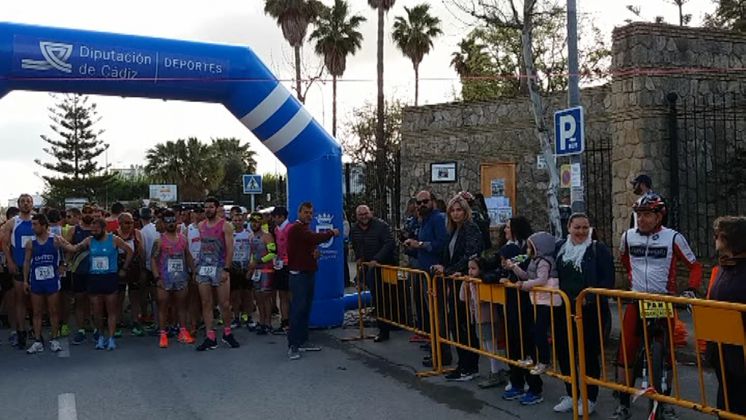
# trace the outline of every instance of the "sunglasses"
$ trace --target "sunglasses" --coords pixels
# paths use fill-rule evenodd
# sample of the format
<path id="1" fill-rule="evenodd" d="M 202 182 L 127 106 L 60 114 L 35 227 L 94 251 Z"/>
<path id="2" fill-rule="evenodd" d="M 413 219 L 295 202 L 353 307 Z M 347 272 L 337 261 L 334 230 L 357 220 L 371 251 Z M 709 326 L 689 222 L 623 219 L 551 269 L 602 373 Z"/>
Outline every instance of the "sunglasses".
<path id="1" fill-rule="evenodd" d="M 427 204 L 432 200 L 428 199 L 425 199 L 423 200 L 416 200 L 416 204 L 418 205 Z"/>

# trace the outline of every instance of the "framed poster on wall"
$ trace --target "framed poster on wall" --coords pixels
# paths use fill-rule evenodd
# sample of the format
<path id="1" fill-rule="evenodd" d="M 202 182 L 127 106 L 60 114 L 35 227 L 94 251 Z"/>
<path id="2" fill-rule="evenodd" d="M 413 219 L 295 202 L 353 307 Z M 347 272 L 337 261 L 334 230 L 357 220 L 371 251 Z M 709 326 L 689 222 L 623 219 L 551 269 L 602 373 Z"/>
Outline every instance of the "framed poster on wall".
<path id="1" fill-rule="evenodd" d="M 457 162 L 447 162 L 431 163 L 431 183 L 451 183 L 457 181 Z"/>

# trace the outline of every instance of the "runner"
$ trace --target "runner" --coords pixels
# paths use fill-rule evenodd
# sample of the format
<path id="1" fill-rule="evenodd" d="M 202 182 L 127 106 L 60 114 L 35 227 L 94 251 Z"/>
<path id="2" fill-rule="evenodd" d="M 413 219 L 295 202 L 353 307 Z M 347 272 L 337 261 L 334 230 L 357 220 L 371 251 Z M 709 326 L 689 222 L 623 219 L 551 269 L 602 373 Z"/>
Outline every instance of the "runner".
<path id="1" fill-rule="evenodd" d="M 10 329 L 9 338 L 9 344 L 13 347 L 17 346 L 18 336 L 16 330 L 17 328 L 15 318 L 15 307 L 14 278 L 8 270 L 7 261 L 12 257 L 5 253 L 6 246 L 3 244 L 7 240 L 2 233 L 5 225 L 13 223 L 13 219 L 19 212 L 18 207 L 9 207 L 5 214 L 6 219 L 0 226 L 0 306 L 4 307 L 6 311 Z"/>
<path id="2" fill-rule="evenodd" d="M 659 294 L 675 294 L 677 289 L 676 278 L 676 265 L 680 260 L 689 269 L 689 288 L 683 295 L 690 297 L 694 296 L 694 291 L 701 287 L 702 269 L 684 236 L 678 232 L 663 226 L 663 221 L 667 211 L 666 203 L 657 193 L 649 192 L 636 202 L 633 208 L 637 216 L 638 227 L 627 230 L 621 238 L 620 251 L 621 260 L 628 274 L 632 291 Z M 624 366 L 625 357 L 629 366 L 634 366 L 642 344 L 641 321 L 638 307 L 636 303 L 626 305 L 621 328 L 625 350 L 620 349 L 617 362 L 619 366 L 617 372 L 619 378 L 627 377 L 629 383 L 635 383 L 632 370 L 625 372 Z M 630 408 L 630 395 L 623 392 L 620 396 L 620 404 L 611 418 L 626 420 L 631 417 Z M 673 416 L 671 408 L 661 409 L 665 416 Z"/>
<path id="3" fill-rule="evenodd" d="M 131 309 L 131 316 L 132 320 L 131 333 L 135 336 L 142 336 L 144 333 L 142 327 L 138 321 L 142 319 L 142 310 L 144 297 L 141 282 L 143 274 L 145 253 L 144 246 L 144 242 L 140 231 L 134 229 L 134 219 L 131 213 L 127 212 L 121 212 L 118 217 L 118 228 L 115 233 L 133 250 L 133 256 L 126 277 L 120 278 L 119 287 L 119 296 L 120 314 L 119 319 L 121 325 L 123 318 L 123 306 L 125 295 L 128 292 Z M 126 253 L 120 249 L 118 263 L 123 267 L 126 257 Z M 121 332 L 118 327 L 116 335 L 117 338 L 121 336 Z"/>
<path id="4" fill-rule="evenodd" d="M 189 271 L 194 272 L 194 263 L 188 249 L 186 237 L 178 231 L 176 214 L 172 211 L 168 210 L 163 213 L 162 219 L 165 226 L 165 232 L 154 242 L 151 265 L 157 286 L 160 332 L 159 347 L 168 348 L 168 333 L 166 320 L 170 309 L 175 309 L 178 315 L 179 327 L 178 341 L 187 344 L 193 344 L 195 340 L 186 328 L 186 309 L 187 287 L 189 279 Z"/>
<path id="5" fill-rule="evenodd" d="M 232 266 L 230 275 L 231 285 L 231 306 L 233 313 L 233 320 L 231 324 L 231 328 L 240 328 L 242 319 L 242 312 L 247 315 L 246 322 L 253 312 L 253 294 L 251 289 L 252 283 L 248 280 L 247 271 L 249 263 L 250 247 L 250 234 L 244 227 L 245 219 L 239 208 L 239 213 L 233 213 L 232 220 L 234 231 L 234 250 Z"/>
<path id="6" fill-rule="evenodd" d="M 199 294 L 198 286 L 195 280 L 196 273 L 193 270 L 191 280 L 188 284 L 188 295 L 187 299 L 189 324 L 190 332 L 192 336 L 197 334 L 198 325 L 201 319 L 201 302 Z M 190 223 L 186 230 L 186 234 L 190 253 L 194 262 L 198 261 L 201 244 L 199 237 L 199 225 L 204 219 L 204 208 L 200 205 L 194 208 L 190 215 Z"/>
<path id="7" fill-rule="evenodd" d="M 147 324 L 146 329 L 151 333 L 155 334 L 153 319 L 155 312 L 148 316 L 148 302 L 156 297 L 155 284 L 151 268 L 153 243 L 160 237 L 157 227 L 157 222 L 153 217 L 153 210 L 147 207 L 140 210 L 140 216 L 142 225 L 141 234 L 143 241 L 145 254 L 144 258 L 145 262 L 145 268 L 142 272 L 142 276 L 140 281 L 142 297 L 141 302 L 141 307 L 137 310 L 143 315 L 137 320 L 138 324 Z M 144 335 L 144 332 L 139 332 L 138 336 Z"/>
<path id="8" fill-rule="evenodd" d="M 288 253 L 288 242 L 287 237 L 289 229 L 292 225 L 289 221 L 287 208 L 278 206 L 274 208 L 271 214 L 275 226 L 274 233 L 275 239 L 277 246 L 277 257 L 274 264 L 275 274 L 274 285 L 278 295 L 281 320 L 280 327 L 273 333 L 286 333 L 289 325 L 289 313 L 290 301 L 289 284 Z"/>
<path id="9" fill-rule="evenodd" d="M 7 259 L 7 267 L 14 280 L 14 295 L 17 344 L 17 349 L 25 349 L 27 333 L 26 324 L 26 303 L 27 297 L 24 286 L 23 271 L 25 256 L 25 245 L 33 238 L 33 232 L 31 219 L 33 207 L 33 198 L 28 194 L 22 194 L 17 201 L 19 214 L 11 219 L 10 223 L 3 224 L 3 231 L 0 235 L 3 239 L 2 243 L 4 254 L 12 257 Z"/>
<path id="10" fill-rule="evenodd" d="M 240 346 L 233 336 L 230 325 L 230 278 L 229 273 L 232 266 L 233 250 L 233 228 L 230 223 L 225 223 L 225 219 L 218 217 L 218 210 L 222 209 L 219 202 L 216 198 L 210 197 L 205 200 L 205 213 L 206 219 L 199 224 L 200 244 L 200 253 L 196 269 L 196 275 L 202 306 L 202 315 L 205 323 L 206 337 L 203 343 L 195 349 L 199 351 L 217 348 L 216 332 L 213 325 L 213 291 L 217 291 L 217 297 L 224 324 L 223 342 L 235 349 Z"/>
<path id="11" fill-rule="evenodd" d="M 104 332 L 104 311 L 105 309 L 108 325 L 108 340 L 100 333 L 97 339 L 95 348 L 99 350 L 116 350 L 116 345 L 114 336 L 119 312 L 118 307 L 118 290 L 119 278 L 126 277 L 133 255 L 133 250 L 119 237 L 106 232 L 106 221 L 100 217 L 93 222 L 91 236 L 74 246 L 60 238 L 59 242 L 67 251 L 76 253 L 85 250 L 89 250 L 90 267 L 87 279 L 88 293 L 93 307 L 94 319 L 97 327 L 100 332 Z M 126 253 L 124 265 L 120 267 L 118 261 L 118 250 L 122 250 Z"/>
<path id="12" fill-rule="evenodd" d="M 68 253 L 70 281 L 70 290 L 74 296 L 75 306 L 75 319 L 78 330 L 73 337 L 72 344 L 77 345 L 83 344 L 87 340 L 85 327 L 90 321 L 90 304 L 87 293 L 88 285 L 88 275 L 90 264 L 88 252 L 80 252 L 78 253 Z M 84 205 L 81 211 L 80 224 L 75 226 L 68 231 L 68 235 L 65 236 L 65 240 L 73 245 L 81 244 L 86 238 L 91 236 L 93 222 L 94 222 L 92 205 Z"/>
<path id="13" fill-rule="evenodd" d="M 30 290 L 33 313 L 33 326 L 35 341 L 27 350 L 28 354 L 43 352 L 44 348 L 42 330 L 42 318 L 46 304 L 51 326 L 49 347 L 51 352 L 61 352 L 62 347 L 58 340 L 59 328 L 59 303 L 60 275 L 62 261 L 60 249 L 54 242 L 54 237 L 59 235 L 50 233 L 48 220 L 45 215 L 37 214 L 32 217 L 32 227 L 35 237 L 25 245 L 24 272 L 24 289 L 27 294 Z"/>
<path id="14" fill-rule="evenodd" d="M 119 202 L 115 202 L 111 207 L 111 213 L 106 219 L 106 229 L 108 233 L 115 233 L 119 230 L 120 226 L 119 216 L 126 210 L 123 204 Z"/>
<path id="15" fill-rule="evenodd" d="M 248 269 L 254 289 L 259 315 L 259 325 L 257 329 L 257 335 L 265 335 L 272 332 L 272 310 L 274 306 L 273 299 L 275 295 L 273 287 L 274 273 L 274 262 L 276 255 L 276 247 L 273 236 L 262 229 L 263 217 L 260 213 L 254 212 L 249 218 L 251 231 L 250 244 L 251 255 Z"/>

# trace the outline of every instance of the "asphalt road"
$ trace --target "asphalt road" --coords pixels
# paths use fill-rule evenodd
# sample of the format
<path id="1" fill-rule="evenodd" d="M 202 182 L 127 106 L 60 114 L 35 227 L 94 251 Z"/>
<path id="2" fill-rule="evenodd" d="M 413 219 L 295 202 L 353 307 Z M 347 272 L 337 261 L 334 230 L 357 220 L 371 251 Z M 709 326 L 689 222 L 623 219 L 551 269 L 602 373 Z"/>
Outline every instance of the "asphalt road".
<path id="1" fill-rule="evenodd" d="M 65 346 L 69 353 L 28 355 L 7 346 L 7 330 L 0 331 L 4 341 L 0 348 L 0 419 L 215 419 L 238 418 L 289 419 L 405 419 L 535 418 L 542 416 L 559 419 L 572 417 L 553 413 L 551 409 L 564 391 L 562 384 L 552 378 L 545 381 L 545 402 L 535 407 L 521 407 L 518 403 L 500 400 L 501 389 L 480 390 L 475 383 L 449 384 L 441 377 L 421 379 L 414 375 L 423 354 L 415 345 L 407 342 L 408 333 L 396 331 L 388 343 L 342 342 L 338 338 L 355 334 L 354 328 L 312 332 L 312 340 L 324 347 L 322 352 L 305 354 L 300 361 L 287 360 L 285 336 L 259 337 L 244 330 L 235 332 L 243 347 L 237 349 L 221 348 L 201 354 L 173 340 L 169 349 L 159 349 L 155 337 L 136 338 L 125 335 L 115 352 L 95 351 L 92 343 L 82 346 Z M 602 391 L 597 418 L 606 418 L 616 406 L 609 391 Z M 696 390 L 696 374 L 692 368 L 682 366 L 682 382 L 687 392 Z M 681 419 L 705 418 L 702 414 L 679 411 Z M 645 402 L 638 402 L 634 418 L 644 418 Z M 482 372 L 488 372 L 487 361 L 482 360 Z M 713 377 L 708 376 L 708 383 L 714 383 Z"/>

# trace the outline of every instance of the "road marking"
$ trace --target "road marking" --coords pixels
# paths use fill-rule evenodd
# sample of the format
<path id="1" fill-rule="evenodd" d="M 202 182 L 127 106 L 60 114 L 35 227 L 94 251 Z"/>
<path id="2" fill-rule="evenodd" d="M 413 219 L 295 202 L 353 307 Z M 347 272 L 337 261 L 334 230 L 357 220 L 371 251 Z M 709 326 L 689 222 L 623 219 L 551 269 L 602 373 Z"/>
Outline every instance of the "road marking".
<path id="1" fill-rule="evenodd" d="M 70 345 L 69 340 L 70 339 L 66 338 L 64 340 L 60 340 L 62 345 L 63 349 L 62 351 L 58 352 L 58 357 L 63 358 L 69 358 L 70 356 Z"/>
<path id="2" fill-rule="evenodd" d="M 78 418 L 76 409 L 75 394 L 71 393 L 67 393 L 58 395 L 58 420 L 77 420 Z"/>

